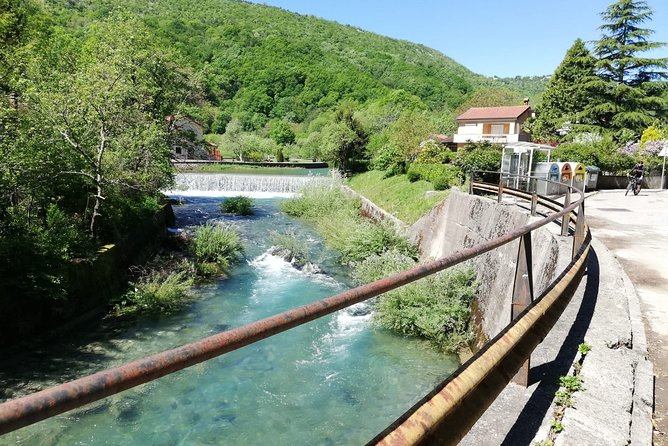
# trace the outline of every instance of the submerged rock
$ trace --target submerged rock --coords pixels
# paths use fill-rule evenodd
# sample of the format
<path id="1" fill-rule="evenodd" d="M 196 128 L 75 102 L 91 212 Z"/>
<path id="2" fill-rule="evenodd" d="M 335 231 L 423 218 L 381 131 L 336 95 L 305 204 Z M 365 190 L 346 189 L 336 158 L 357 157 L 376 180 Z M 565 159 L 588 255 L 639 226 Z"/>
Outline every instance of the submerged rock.
<path id="1" fill-rule="evenodd" d="M 296 269 L 306 273 L 317 274 L 322 272 L 321 268 L 316 264 L 309 262 L 306 258 L 306 256 L 301 253 L 296 253 L 286 248 L 273 247 L 269 249 L 269 254 L 279 257 L 287 262 Z"/>

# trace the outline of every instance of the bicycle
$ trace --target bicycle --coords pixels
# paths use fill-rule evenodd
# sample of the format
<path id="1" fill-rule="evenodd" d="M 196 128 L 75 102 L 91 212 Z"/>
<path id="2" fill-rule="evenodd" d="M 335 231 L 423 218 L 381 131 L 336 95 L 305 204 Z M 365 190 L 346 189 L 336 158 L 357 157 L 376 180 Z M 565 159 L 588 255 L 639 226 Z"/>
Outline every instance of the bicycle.
<path id="1" fill-rule="evenodd" d="M 632 190 L 634 195 L 638 195 L 641 189 L 642 177 L 636 177 L 632 175 L 628 174 L 630 175 L 627 175 L 629 181 L 626 189 L 625 196 Z"/>

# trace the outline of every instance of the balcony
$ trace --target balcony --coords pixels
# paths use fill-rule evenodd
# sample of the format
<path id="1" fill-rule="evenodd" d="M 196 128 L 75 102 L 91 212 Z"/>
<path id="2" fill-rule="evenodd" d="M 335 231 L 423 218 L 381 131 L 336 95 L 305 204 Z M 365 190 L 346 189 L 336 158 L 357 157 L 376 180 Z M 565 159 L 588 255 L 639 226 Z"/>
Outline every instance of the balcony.
<path id="1" fill-rule="evenodd" d="M 502 144 L 520 142 L 518 141 L 528 140 L 528 136 L 517 134 L 460 134 L 458 133 L 453 135 L 453 143 L 465 143 L 469 141 L 478 142 L 487 141 L 493 143 L 498 143 Z"/>

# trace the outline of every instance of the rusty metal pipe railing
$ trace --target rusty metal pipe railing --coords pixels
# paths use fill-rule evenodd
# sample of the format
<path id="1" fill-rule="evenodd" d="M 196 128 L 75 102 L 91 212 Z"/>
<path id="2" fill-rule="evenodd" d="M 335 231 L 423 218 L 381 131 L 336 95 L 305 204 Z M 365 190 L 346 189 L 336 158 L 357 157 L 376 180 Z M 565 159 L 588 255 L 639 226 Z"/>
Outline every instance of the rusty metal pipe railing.
<path id="1" fill-rule="evenodd" d="M 123 391 L 234 350 L 376 296 L 463 262 L 501 246 L 572 212 L 584 199 L 583 193 L 581 198 L 558 212 L 505 234 L 500 237 L 460 251 L 435 261 L 429 262 L 406 271 L 270 317 L 170 350 L 135 361 L 13 400 L 0 404 L 0 435 Z"/>
<path id="2" fill-rule="evenodd" d="M 584 272 L 590 246 L 590 234 L 578 254 L 554 285 L 548 289 L 515 320 L 473 357 L 463 365 L 437 388 L 368 444 L 389 445 L 410 445 L 427 444 L 456 445 L 496 398 L 535 348 L 544 338 L 566 307 Z"/>
<path id="3" fill-rule="evenodd" d="M 375 445 L 411 445 L 426 444 L 455 445 L 461 440 L 527 360 L 534 349 L 544 338 L 565 309 L 576 289 L 584 272 L 590 247 L 591 235 L 584 219 L 584 194 L 580 191 L 581 197 L 578 214 L 563 218 L 561 223 L 575 220 L 576 227 L 574 241 L 575 252 L 569 265 L 548 288 L 497 336 L 428 395 L 369 443 Z M 493 186 L 472 181 L 471 190 L 478 189 L 492 192 Z M 506 188 L 505 193 L 530 199 L 535 200 L 523 191 Z M 558 202 L 541 197 L 545 206 L 553 210 L 559 206 Z"/>

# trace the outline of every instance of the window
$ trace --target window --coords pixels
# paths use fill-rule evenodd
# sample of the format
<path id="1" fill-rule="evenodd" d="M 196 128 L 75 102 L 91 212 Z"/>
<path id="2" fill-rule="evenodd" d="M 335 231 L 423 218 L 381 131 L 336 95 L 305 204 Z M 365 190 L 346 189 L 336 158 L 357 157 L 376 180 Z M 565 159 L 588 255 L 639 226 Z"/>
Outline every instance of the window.
<path id="1" fill-rule="evenodd" d="M 493 134 L 504 134 L 504 125 L 502 124 L 492 124 L 490 133 Z"/>

